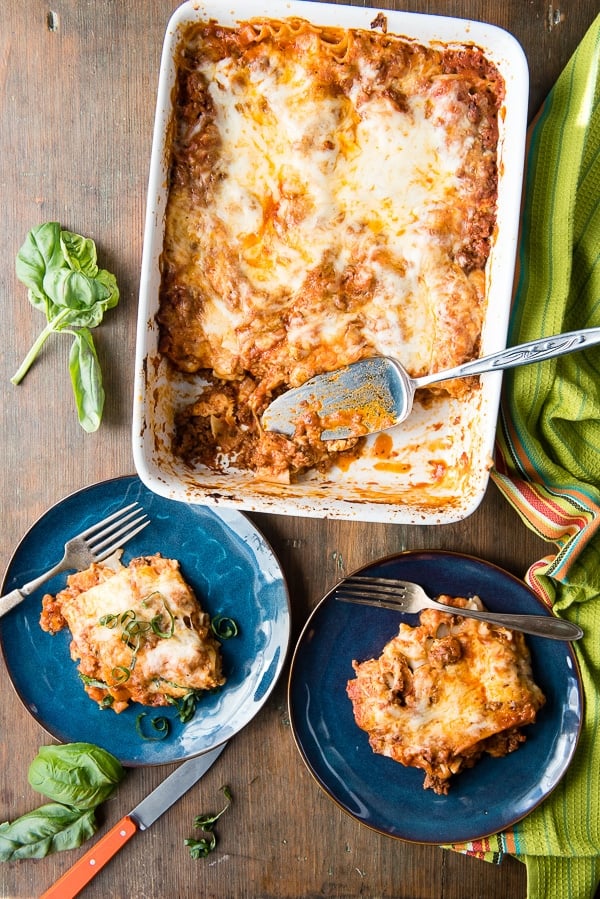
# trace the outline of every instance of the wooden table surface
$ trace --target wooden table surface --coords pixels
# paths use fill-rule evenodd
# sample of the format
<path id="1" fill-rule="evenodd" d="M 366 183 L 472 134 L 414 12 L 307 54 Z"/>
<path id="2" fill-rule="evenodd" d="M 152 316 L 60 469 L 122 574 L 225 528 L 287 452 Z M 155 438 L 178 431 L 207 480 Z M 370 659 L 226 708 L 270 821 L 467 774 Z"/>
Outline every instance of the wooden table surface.
<path id="1" fill-rule="evenodd" d="M 168 18 L 177 5 L 176 0 L 25 0 L 3 0 L 0 35 L 0 128 L 2 211 L 0 268 L 1 300 L 0 449 L 2 461 L 0 571 L 4 572 L 17 542 L 49 506 L 81 487 L 134 470 L 130 443 L 135 329 L 146 190 L 160 52 Z M 136 836 L 84 891 L 84 896 L 135 899 L 151 897 L 408 897 L 412 899 L 517 899 L 526 895 L 526 869 L 512 858 L 497 867 L 434 847 L 396 841 L 357 824 L 321 791 L 305 767 L 292 740 L 286 708 L 287 668 L 268 704 L 236 738 L 204 779 L 149 830 Z M 552 549 L 529 532 L 491 484 L 480 508 L 462 523 L 437 527 L 350 523 L 256 514 L 250 516 L 272 544 L 289 578 L 295 640 L 311 608 L 344 572 L 386 554 L 407 549 L 437 548 L 479 555 L 521 576 L 532 562 Z M 84 434 L 73 412 L 67 366 L 69 340 L 54 337 L 20 388 L 8 381 L 43 323 L 14 274 L 14 258 L 29 228 L 51 219 L 96 239 L 102 265 L 117 274 L 122 299 L 95 334 L 108 394 L 104 420 L 96 434 Z M 530 64 L 530 115 L 534 114 L 600 7 L 597 0 L 565 0 L 557 7 L 546 0 L 409 0 L 381 5 L 490 21 L 511 31 L 522 43 Z M 36 807 L 40 797 L 27 784 L 27 770 L 40 745 L 52 741 L 18 701 L 0 660 L 0 820 L 10 820 Z M 83 854 L 83 848 L 37 860 L 0 864 L 0 896 L 37 897 Z M 229 784 L 236 799 L 221 827 L 219 848 L 205 860 L 193 861 L 184 846 L 194 816 L 215 806 L 223 783 Z M 142 799 L 173 767 L 134 768 L 101 813 L 101 834 Z"/>

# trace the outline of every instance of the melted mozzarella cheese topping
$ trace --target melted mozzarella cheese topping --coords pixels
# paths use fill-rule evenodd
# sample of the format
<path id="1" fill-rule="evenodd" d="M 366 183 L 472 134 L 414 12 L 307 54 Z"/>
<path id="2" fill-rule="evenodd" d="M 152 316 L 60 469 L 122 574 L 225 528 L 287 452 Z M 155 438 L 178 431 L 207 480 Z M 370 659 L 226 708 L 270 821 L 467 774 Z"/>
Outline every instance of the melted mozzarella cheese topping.
<path id="1" fill-rule="evenodd" d="M 466 104 L 457 108 L 455 91 L 427 88 L 408 96 L 407 108 L 399 108 L 375 90 L 377 72 L 364 66 L 349 96 L 324 97 L 314 80 L 314 55 L 318 47 L 313 41 L 298 58 L 286 59 L 270 46 L 270 66 L 256 66 L 241 77 L 238 59 L 204 60 L 200 68 L 207 82 L 220 138 L 218 178 L 209 206 L 195 210 L 194 240 L 205 250 L 205 270 L 212 287 L 205 304 L 202 323 L 211 343 L 237 357 L 245 353 L 240 341 L 232 339 L 232 329 L 263 327 L 261 312 L 301 304 L 308 273 L 328 260 L 340 275 L 352 264 L 360 264 L 364 281 L 372 278 L 378 286 L 360 310 L 363 336 L 375 353 L 399 355 L 412 371 L 424 372 L 430 368 L 436 327 L 427 298 L 427 272 L 444 269 L 443 285 L 453 266 L 439 248 L 448 236 L 440 226 L 440 211 L 469 201 L 467 184 L 459 176 L 474 135 Z M 323 341 L 335 346 L 344 362 L 344 335 L 357 312 L 339 313 L 325 321 L 308 313 L 287 329 L 287 343 L 293 348 Z M 224 300 L 228 293 L 220 261 L 211 272 L 211 258 L 225 247 L 249 287 L 243 302 L 235 308 Z M 473 298 L 466 283 L 467 300 Z"/>

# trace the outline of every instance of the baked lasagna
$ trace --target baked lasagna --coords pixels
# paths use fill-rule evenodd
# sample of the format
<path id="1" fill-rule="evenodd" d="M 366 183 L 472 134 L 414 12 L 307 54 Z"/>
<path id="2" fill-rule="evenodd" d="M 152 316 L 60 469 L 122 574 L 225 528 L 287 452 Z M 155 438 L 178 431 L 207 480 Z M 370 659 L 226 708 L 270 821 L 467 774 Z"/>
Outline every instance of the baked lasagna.
<path id="1" fill-rule="evenodd" d="M 347 689 L 357 725 L 369 735 L 372 750 L 405 765 L 425 771 L 424 786 L 439 794 L 448 793 L 451 777 L 472 766 L 485 754 L 501 757 L 517 749 L 526 738 L 521 728 L 533 723 L 546 698 L 533 680 L 530 657 L 523 634 L 461 616 L 460 607 L 484 608 L 480 600 L 440 596 L 438 600 L 458 609 L 451 614 L 431 609 L 423 610 L 418 627 L 401 624 L 398 635 L 389 641 L 378 658 L 353 663 L 356 677 L 348 682 Z"/>
<path id="2" fill-rule="evenodd" d="M 160 352 L 178 372 L 194 377 L 197 393 L 176 414 L 174 451 L 192 465 L 250 470 L 260 478 L 286 482 L 308 469 L 327 470 L 342 452 L 356 452 L 357 436 L 344 441 L 322 441 L 315 410 L 307 410 L 291 439 L 261 429 L 261 414 L 274 397 L 316 375 L 373 355 L 397 356 L 413 377 L 453 366 L 478 356 L 486 302 L 486 265 L 495 228 L 498 175 L 498 121 L 505 85 L 497 69 L 476 46 L 425 46 L 386 31 L 380 16 L 370 30 L 320 27 L 301 19 L 253 19 L 228 28 L 212 21 L 192 23 L 183 29 L 177 54 L 158 319 Z M 478 385 L 456 380 L 435 388 L 459 396 Z"/>
<path id="3" fill-rule="evenodd" d="M 103 708 L 111 708 L 119 714 L 133 701 L 148 706 L 175 704 L 194 694 L 224 685 L 220 645 L 210 628 L 210 616 L 203 611 L 196 597 L 181 575 L 178 561 L 164 558 L 158 555 L 133 559 L 127 567 L 120 564 L 94 564 L 88 569 L 68 576 L 66 588 L 55 595 L 46 594 L 42 600 L 41 628 L 53 634 L 68 626 L 72 636 L 69 652 L 76 662 L 87 694 Z"/>

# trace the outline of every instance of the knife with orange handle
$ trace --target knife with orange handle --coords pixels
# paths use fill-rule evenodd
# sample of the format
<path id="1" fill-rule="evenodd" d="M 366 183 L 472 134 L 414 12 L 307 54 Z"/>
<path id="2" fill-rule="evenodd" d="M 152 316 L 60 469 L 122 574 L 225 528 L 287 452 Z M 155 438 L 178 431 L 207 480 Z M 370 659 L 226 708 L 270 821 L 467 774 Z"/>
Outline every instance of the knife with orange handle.
<path id="1" fill-rule="evenodd" d="M 192 787 L 208 770 L 220 755 L 226 743 L 215 749 L 193 758 L 182 764 L 139 804 L 119 821 L 42 895 L 39 899 L 72 899 L 79 894 L 92 879 L 137 832 L 146 830 L 172 805 Z"/>

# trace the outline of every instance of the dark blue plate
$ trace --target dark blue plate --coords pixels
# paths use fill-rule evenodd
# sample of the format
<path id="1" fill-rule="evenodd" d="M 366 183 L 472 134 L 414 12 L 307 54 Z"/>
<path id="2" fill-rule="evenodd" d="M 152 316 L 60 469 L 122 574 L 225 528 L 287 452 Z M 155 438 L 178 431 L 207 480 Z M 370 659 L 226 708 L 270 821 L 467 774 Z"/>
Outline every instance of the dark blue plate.
<path id="1" fill-rule="evenodd" d="M 263 536 L 245 516 L 234 510 L 216 510 L 166 499 L 148 490 L 137 477 L 124 477 L 96 484 L 71 495 L 47 511 L 23 538 L 10 562 L 2 590 L 7 593 L 45 571 L 62 557 L 66 540 L 136 499 L 148 514 L 152 523 L 126 546 L 122 561 L 157 552 L 180 561 L 182 573 L 209 614 L 231 616 L 239 625 L 239 635 L 222 643 L 224 671 L 227 681 L 223 688 L 204 697 L 190 722 L 181 725 L 172 706 L 153 710 L 134 703 L 118 716 L 110 709 L 102 710 L 86 695 L 69 652 L 70 632 L 66 629 L 51 637 L 39 627 L 41 599 L 45 592 L 56 592 L 65 585 L 67 575 L 57 575 L 0 620 L 0 644 L 14 688 L 27 709 L 47 732 L 62 742 L 88 741 L 106 748 L 128 766 L 174 762 L 205 752 L 231 738 L 254 717 L 269 696 L 281 671 L 289 644 L 290 624 L 288 591 L 278 562 Z M 149 713 L 145 721 L 159 714 L 170 718 L 169 735 L 161 741 L 145 739 L 136 729 L 136 719 L 143 710 Z"/>
<path id="2" fill-rule="evenodd" d="M 582 686 L 575 656 L 569 643 L 527 636 L 535 678 L 547 699 L 534 725 L 524 729 L 528 740 L 515 752 L 499 760 L 487 756 L 452 780 L 447 797 L 423 789 L 424 773 L 372 752 L 367 734 L 357 727 L 346 691 L 347 681 L 354 677 L 352 662 L 379 656 L 385 644 L 397 633 L 401 619 L 416 625 L 419 616 L 339 602 L 331 592 L 316 607 L 301 634 L 293 656 L 288 691 L 291 724 L 299 752 L 320 786 L 339 806 L 358 821 L 381 833 L 408 841 L 439 844 L 470 841 L 502 830 L 525 816 L 551 792 L 567 770 L 578 740 L 583 714 Z M 533 592 L 524 583 L 496 566 L 471 557 L 441 551 L 406 552 L 361 568 L 361 573 L 382 577 L 389 576 L 419 583 L 432 595 L 479 596 L 491 611 L 550 614 Z"/>

